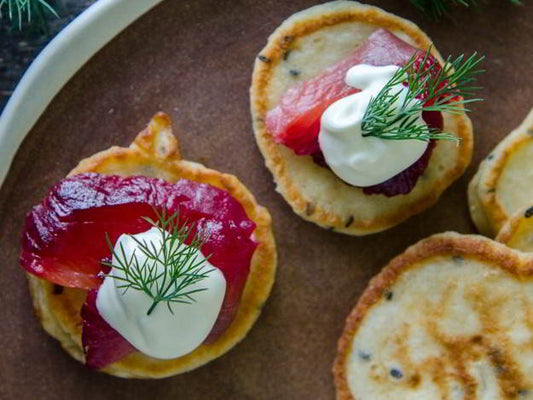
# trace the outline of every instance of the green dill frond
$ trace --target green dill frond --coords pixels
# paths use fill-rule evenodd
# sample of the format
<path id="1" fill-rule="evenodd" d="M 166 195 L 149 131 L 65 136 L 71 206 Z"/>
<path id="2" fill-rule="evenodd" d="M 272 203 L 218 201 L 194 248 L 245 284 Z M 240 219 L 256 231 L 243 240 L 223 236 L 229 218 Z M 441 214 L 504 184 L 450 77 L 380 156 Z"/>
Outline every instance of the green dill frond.
<path id="1" fill-rule="evenodd" d="M 106 240 L 112 255 L 114 263 L 103 262 L 103 264 L 122 272 L 122 276 L 107 275 L 121 282 L 117 287 L 124 290 L 123 294 L 131 289 L 143 292 L 153 301 L 146 315 L 150 315 L 159 303 L 166 303 L 169 310 L 173 314 L 172 305 L 177 303 L 189 304 L 195 301 L 193 295 L 207 289 L 203 288 L 190 288 L 209 276 L 213 269 L 206 269 L 206 258 L 198 255 L 207 237 L 204 232 L 199 232 L 193 224 L 181 223 L 178 212 L 168 216 L 165 209 L 155 221 L 148 218 L 143 218 L 162 232 L 162 242 L 160 246 L 150 242 L 143 241 L 131 236 L 136 243 L 140 254 L 134 253 L 128 258 L 122 243 L 117 251 L 106 234 Z M 157 266 L 163 266 L 162 270 Z"/>
<path id="2" fill-rule="evenodd" d="M 472 86 L 478 74 L 485 72 L 478 68 L 484 57 L 478 57 L 476 52 L 467 59 L 462 55 L 455 58 L 448 57 L 441 69 L 436 62 L 427 67 L 426 63 L 431 55 L 429 48 L 416 68 L 415 63 L 418 54 L 413 55 L 407 64 L 397 70 L 393 76 L 376 96 L 371 99 L 362 121 L 362 135 L 367 137 L 371 136 L 383 139 L 398 140 L 414 139 L 428 141 L 433 139 L 446 140 L 460 140 L 455 136 L 418 123 L 422 111 L 432 111 L 458 114 L 468 111 L 464 106 L 469 103 L 482 100 L 475 98 L 470 98 L 479 87 Z M 404 99 L 400 101 L 399 85 L 405 85 L 408 89 Z M 423 97 L 424 102 L 420 101 Z"/>

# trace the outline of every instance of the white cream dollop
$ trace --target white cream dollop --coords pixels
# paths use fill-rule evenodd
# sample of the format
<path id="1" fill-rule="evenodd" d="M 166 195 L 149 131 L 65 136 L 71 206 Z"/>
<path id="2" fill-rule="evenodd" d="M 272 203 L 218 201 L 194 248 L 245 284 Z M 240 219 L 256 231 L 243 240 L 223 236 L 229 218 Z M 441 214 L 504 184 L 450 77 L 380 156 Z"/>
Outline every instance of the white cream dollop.
<path id="1" fill-rule="evenodd" d="M 323 114 L 321 118 L 321 127 L 319 135 L 319 144 L 328 165 L 335 174 L 344 181 L 354 186 L 365 187 L 382 183 L 408 168 L 422 156 L 428 146 L 427 142 L 419 140 L 387 140 L 375 137 L 362 137 L 361 123 L 372 97 L 376 96 L 393 76 L 399 67 L 392 65 L 379 67 L 362 64 L 353 67 L 348 70 L 345 79 L 346 84 L 362 91 L 343 98 L 330 105 Z M 400 92 L 398 100 L 398 107 L 405 98 L 408 91 L 406 87 L 400 84 L 392 88 L 391 94 Z M 425 124 L 420 113 L 418 123 Z"/>
<path id="2" fill-rule="evenodd" d="M 173 314 L 168 309 L 166 303 L 159 303 L 149 316 L 147 312 L 153 302 L 151 298 L 142 291 L 130 289 L 125 292 L 120 286 L 123 282 L 111 276 L 106 277 L 98 292 L 96 306 L 103 319 L 138 350 L 152 357 L 160 359 L 172 359 L 189 353 L 201 345 L 210 332 L 218 317 L 226 290 L 226 282 L 222 272 L 207 261 L 199 250 L 195 261 L 205 260 L 203 272 L 211 271 L 206 278 L 187 288 L 191 290 L 202 288 L 207 289 L 191 295 L 195 301 L 188 304 L 176 303 L 172 305 Z M 142 243 L 153 244 L 159 249 L 162 245 L 163 233 L 161 229 L 154 227 L 147 231 L 134 235 L 121 235 L 113 248 L 122 261 L 121 245 L 128 260 L 134 253 L 141 266 L 147 257 L 140 249 L 133 237 Z M 109 275 L 123 277 L 125 273 L 113 267 Z M 156 267 L 159 272 L 164 270 L 163 264 L 157 262 Z M 118 261 L 113 256 L 113 265 Z"/>

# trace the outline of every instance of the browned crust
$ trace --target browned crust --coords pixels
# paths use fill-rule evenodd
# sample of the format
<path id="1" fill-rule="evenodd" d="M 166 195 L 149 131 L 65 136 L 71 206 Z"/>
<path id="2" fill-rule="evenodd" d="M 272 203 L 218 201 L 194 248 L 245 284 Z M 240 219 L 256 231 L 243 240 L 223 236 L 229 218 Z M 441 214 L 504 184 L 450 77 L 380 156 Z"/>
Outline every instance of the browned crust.
<path id="1" fill-rule="evenodd" d="M 188 371 L 204 364 L 223 354 L 244 338 L 259 315 L 263 305 L 268 297 L 274 281 L 277 259 L 271 225 L 271 217 L 266 209 L 258 205 L 254 197 L 242 183 L 234 176 L 218 172 L 180 158 L 178 143 L 171 131 L 170 118 L 162 113 L 158 113 L 152 120 L 147 128 L 139 134 L 129 148 L 113 147 L 81 161 L 78 166 L 71 171 L 70 175 L 86 172 L 113 173 L 124 175 L 139 175 L 138 171 L 145 171 L 151 176 L 162 177 L 170 181 L 184 178 L 213 185 L 227 191 L 242 204 L 248 217 L 256 223 L 255 238 L 259 244 L 252 258 L 250 272 L 235 319 L 228 329 L 214 343 L 201 346 L 188 355 L 172 360 L 156 360 L 137 352 L 101 371 L 120 377 L 151 378 L 160 378 Z M 79 289 L 57 288 L 52 284 L 28 274 L 30 290 L 36 315 L 47 332 L 60 341 L 65 350 L 81 363 L 84 359 L 81 344 L 81 324 L 80 309 L 85 297 L 85 291 Z"/>
<path id="2" fill-rule="evenodd" d="M 496 236 L 495 240 L 501 243 L 507 244 L 512 237 L 516 234 L 521 223 L 522 222 L 525 210 L 521 210 L 516 213 L 510 218 L 505 222 L 501 229 Z"/>
<path id="3" fill-rule="evenodd" d="M 442 60 L 428 36 L 413 23 L 376 7 L 364 5 L 354 2 L 339 2 L 340 7 L 333 10 L 329 9 L 320 15 L 297 20 L 287 27 L 280 26 L 272 35 L 266 46 L 259 54 L 269 60 L 266 62 L 256 59 L 252 78 L 251 95 L 251 109 L 254 131 L 257 143 L 265 159 L 266 165 L 272 173 L 279 190 L 296 214 L 323 227 L 351 235 L 363 235 L 378 232 L 396 225 L 432 206 L 438 199 L 441 193 L 454 181 L 461 176 L 471 160 L 473 145 L 473 136 L 471 123 L 466 114 L 450 116 L 457 125 L 456 137 L 461 138 L 461 144 L 458 148 L 459 155 L 457 164 L 449 169 L 442 179 L 436 180 L 418 201 L 406 202 L 394 212 L 371 219 L 336 214 L 329 211 L 322 204 L 312 204 L 313 212 L 308 212 L 310 204 L 303 196 L 298 184 L 285 172 L 285 162 L 277 144 L 273 141 L 271 133 L 266 129 L 265 118 L 268 111 L 268 90 L 274 67 L 278 64 L 295 39 L 312 33 L 324 28 L 347 22 L 364 22 L 396 32 L 401 32 L 409 36 L 418 47 L 425 48 L 432 46 L 432 52 L 438 59 Z M 331 179 L 339 180 L 332 172 Z M 352 191 L 360 191 L 361 189 L 353 187 Z"/>
<path id="4" fill-rule="evenodd" d="M 480 199 L 478 187 L 481 175 L 481 171 L 485 168 L 485 164 L 489 160 L 485 160 L 479 165 L 477 173 L 473 177 L 468 186 L 467 193 L 470 215 L 479 233 L 483 234 L 490 237 L 493 233 L 490 223 Z"/>
<path id="5" fill-rule="evenodd" d="M 521 233 L 524 228 L 527 230 L 527 234 L 533 233 L 530 229 L 533 229 L 533 205 L 521 209 L 514 214 L 506 220 L 495 239 L 497 241 L 508 245 L 513 248 L 509 243 L 515 239 Z"/>
<path id="6" fill-rule="evenodd" d="M 346 361 L 351 349 L 351 344 L 358 328 L 372 306 L 382 299 L 385 291 L 394 284 L 397 279 L 402 273 L 411 268 L 415 268 L 432 257 L 447 255 L 456 255 L 485 261 L 519 277 L 533 277 L 533 258 L 484 237 L 475 235 L 462 235 L 452 232 L 448 232 L 429 237 L 408 248 L 405 252 L 395 258 L 376 276 L 371 280 L 368 286 L 347 318 L 343 333 L 338 342 L 337 353 L 333 368 L 334 380 L 337 400 L 355 400 L 354 394 L 349 389 L 346 373 Z"/>
<path id="7" fill-rule="evenodd" d="M 514 130 L 501 142 L 495 147 L 488 157 L 480 166 L 478 171 L 469 184 L 469 202 L 473 221 L 480 232 L 488 236 L 495 236 L 510 216 L 505 210 L 502 204 L 498 201 L 497 190 L 502 175 L 511 156 L 523 146 L 532 144 L 533 138 L 531 134 L 533 130 L 533 111 L 532 109 L 521 125 Z"/>
<path id="8" fill-rule="evenodd" d="M 503 224 L 510 216 L 506 213 L 501 203 L 497 200 L 496 191 L 497 186 L 507 162 L 512 154 L 517 151 L 521 147 L 529 144 L 533 139 L 530 135 L 524 134 L 514 138 L 514 140 L 510 141 L 507 145 L 495 159 L 491 166 L 486 172 L 485 179 L 480 184 L 484 186 L 483 194 L 478 194 L 484 208 L 485 213 L 489 219 L 492 228 L 496 233 Z"/>

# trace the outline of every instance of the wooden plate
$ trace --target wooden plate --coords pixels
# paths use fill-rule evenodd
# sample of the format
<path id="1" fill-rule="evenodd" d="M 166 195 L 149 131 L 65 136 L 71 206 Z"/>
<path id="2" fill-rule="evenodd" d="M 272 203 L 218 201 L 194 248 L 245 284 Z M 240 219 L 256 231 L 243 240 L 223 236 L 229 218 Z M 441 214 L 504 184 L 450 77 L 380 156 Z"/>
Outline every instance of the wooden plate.
<path id="1" fill-rule="evenodd" d="M 9 399 L 178 399 L 331 399 L 334 393 L 330 369 L 345 318 L 369 280 L 388 260 L 424 236 L 447 230 L 473 232 L 467 209 L 466 186 L 482 157 L 527 114 L 533 103 L 533 77 L 530 72 L 533 61 L 533 1 L 520 8 L 499 0 L 479 12 L 462 10 L 454 14 L 455 22 L 445 20 L 435 23 L 425 20 L 404 0 L 368 1 L 421 24 L 443 54 L 479 51 L 488 56 L 485 66 L 488 71 L 482 78 L 484 102 L 472 106 L 476 141 L 474 160 L 466 175 L 452 186 L 432 209 L 385 233 L 362 238 L 349 237 L 325 231 L 297 217 L 277 193 L 253 138 L 249 113 L 248 90 L 253 60 L 268 36 L 283 19 L 298 10 L 312 5 L 313 1 L 188 1 L 166 1 L 135 23 L 97 54 L 61 91 L 25 141 L 0 192 L 0 252 L 2 259 L 0 302 L 2 308 L 0 330 L 0 399 Z M 160 381 L 121 380 L 91 371 L 71 359 L 52 338 L 47 336 L 33 316 L 24 275 L 18 266 L 19 244 L 24 217 L 56 181 L 62 178 L 79 160 L 114 144 L 127 145 L 158 109 L 169 113 L 176 123 L 185 158 L 237 175 L 272 213 L 280 258 L 277 280 L 271 298 L 248 338 L 225 356 L 194 372 Z"/>

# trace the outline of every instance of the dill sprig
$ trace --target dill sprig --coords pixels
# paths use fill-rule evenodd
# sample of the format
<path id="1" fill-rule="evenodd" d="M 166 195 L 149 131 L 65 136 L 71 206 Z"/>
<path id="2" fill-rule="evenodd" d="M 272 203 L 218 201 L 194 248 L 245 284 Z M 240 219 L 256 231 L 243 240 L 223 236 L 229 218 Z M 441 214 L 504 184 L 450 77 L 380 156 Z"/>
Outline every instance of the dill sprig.
<path id="1" fill-rule="evenodd" d="M 462 6 L 472 8 L 478 7 L 487 2 L 484 0 L 410 0 L 412 4 L 427 16 L 434 20 L 438 19 L 445 16 L 449 16 L 453 7 L 458 6 Z M 508 0 L 515 5 L 520 5 L 523 3 L 519 0 Z"/>
<path id="2" fill-rule="evenodd" d="M 117 252 L 106 234 L 106 240 L 111 251 L 115 263 L 102 263 L 123 273 L 118 276 L 112 274 L 108 275 L 122 283 L 117 287 L 125 291 L 132 289 L 141 291 L 153 300 L 147 312 L 149 316 L 159 303 L 165 303 L 172 314 L 172 304 L 178 303 L 185 304 L 190 304 L 195 301 L 192 295 L 207 289 L 199 288 L 192 289 L 190 287 L 205 279 L 214 269 L 206 269 L 205 261 L 209 258 L 199 257 L 200 250 L 207 237 L 204 232 L 197 231 L 194 225 L 185 223 L 179 228 L 180 221 L 178 212 L 168 216 L 165 209 L 161 214 L 157 213 L 158 219 L 155 221 L 149 218 L 143 218 L 148 222 L 162 231 L 162 243 L 147 242 L 131 236 L 135 241 L 143 257 L 139 257 L 135 252 L 128 258 L 122 244 Z M 190 239 L 188 246 L 183 244 Z"/>
<path id="3" fill-rule="evenodd" d="M 14 26 L 18 26 L 18 30 L 22 30 L 23 22 L 27 21 L 29 25 L 34 25 L 47 32 L 47 16 L 51 15 L 57 18 L 59 17 L 57 13 L 50 3 L 44 0 L 0 0 L 0 20 L 4 20 L 5 16 L 12 22 Z"/>
<path id="4" fill-rule="evenodd" d="M 466 99 L 480 88 L 472 85 L 478 74 L 484 71 L 478 68 L 484 57 L 478 57 L 476 52 L 465 60 L 464 54 L 453 59 L 449 56 L 441 69 L 436 61 L 427 65 L 431 56 L 429 48 L 420 62 L 416 65 L 418 54 L 413 55 L 407 64 L 400 68 L 396 72 L 379 93 L 369 101 L 369 105 L 363 117 L 361 128 L 363 136 L 367 137 L 371 136 L 383 139 L 398 140 L 414 139 L 428 141 L 432 139 L 449 140 L 460 140 L 452 134 L 443 132 L 418 122 L 422 111 L 433 111 L 459 114 L 468 110 L 463 105 L 482 99 L 474 98 Z M 407 86 L 407 94 L 402 98 L 401 84 Z"/>

